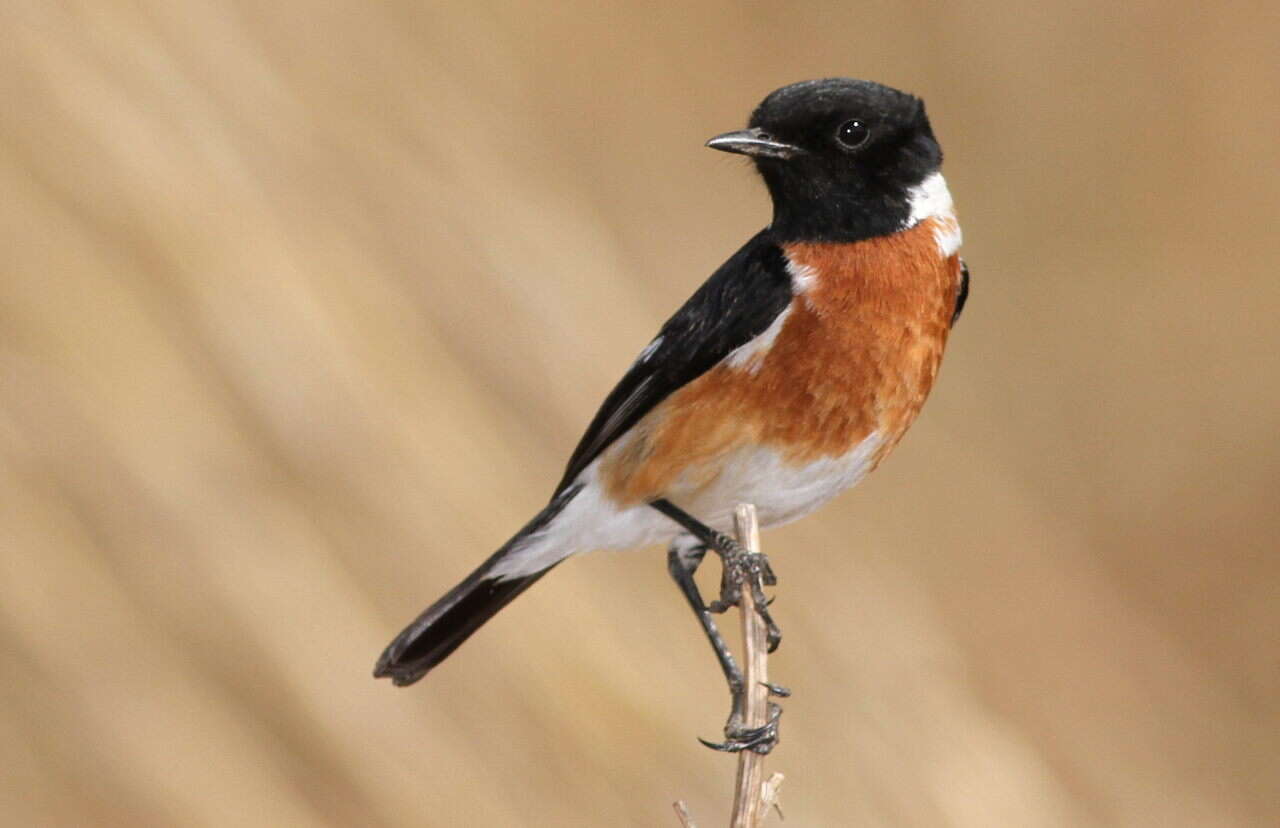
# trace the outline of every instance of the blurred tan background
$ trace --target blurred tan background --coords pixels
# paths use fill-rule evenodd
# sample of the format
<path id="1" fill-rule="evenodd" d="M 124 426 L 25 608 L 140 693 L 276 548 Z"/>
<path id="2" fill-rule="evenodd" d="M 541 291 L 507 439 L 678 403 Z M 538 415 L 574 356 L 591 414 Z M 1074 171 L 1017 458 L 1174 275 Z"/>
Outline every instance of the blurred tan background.
<path id="1" fill-rule="evenodd" d="M 725 821 L 733 762 L 693 742 L 719 733 L 728 701 L 713 660 L 655 549 L 575 559 L 517 602 L 420 686 L 398 691 L 369 673 L 386 640 L 541 506 L 594 407 L 667 315 L 769 215 L 764 191 L 744 162 L 700 147 L 708 136 L 740 125 L 761 96 L 787 81 L 837 74 L 874 78 L 927 97 L 965 229 L 974 290 L 930 406 L 895 456 L 865 484 L 809 520 L 764 536 L 781 578 L 775 612 L 787 635 L 771 673 L 794 690 L 770 769 L 784 771 L 787 824 L 799 826 L 1262 826 L 1280 821 L 1280 295 L 1275 237 L 1280 205 L 1280 22 L 1271 3 L 876 4 L 505 2 L 5 2 L 0 63 L 0 822 L 9 825 L 675 825 L 669 802 L 683 796 L 704 826 Z"/>

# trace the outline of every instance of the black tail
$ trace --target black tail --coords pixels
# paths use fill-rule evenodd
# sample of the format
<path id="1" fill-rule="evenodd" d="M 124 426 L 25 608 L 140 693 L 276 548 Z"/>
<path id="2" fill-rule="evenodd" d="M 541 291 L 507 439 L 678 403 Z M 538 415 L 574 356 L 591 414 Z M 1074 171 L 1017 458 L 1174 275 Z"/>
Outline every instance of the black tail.
<path id="1" fill-rule="evenodd" d="M 578 484 L 557 495 L 547 507 L 509 541 L 466 578 L 428 608 L 389 644 L 380 657 L 374 671 L 375 678 L 390 677 L 395 685 L 404 686 L 414 683 L 447 657 L 480 627 L 552 568 L 555 564 L 535 573 L 502 579 L 491 576 L 494 569 L 520 546 L 521 542 L 545 527 L 582 488 Z"/>

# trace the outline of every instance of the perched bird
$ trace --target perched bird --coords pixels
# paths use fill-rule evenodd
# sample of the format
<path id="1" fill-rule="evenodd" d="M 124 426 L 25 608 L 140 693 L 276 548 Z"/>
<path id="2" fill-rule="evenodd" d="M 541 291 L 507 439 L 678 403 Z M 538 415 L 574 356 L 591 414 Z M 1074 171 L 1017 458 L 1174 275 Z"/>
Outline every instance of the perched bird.
<path id="1" fill-rule="evenodd" d="M 669 541 L 668 567 L 711 639 L 735 699 L 723 749 L 767 750 L 776 739 L 776 723 L 755 731 L 741 727 L 742 677 L 709 616 L 732 601 L 729 589 L 708 607 L 692 576 L 708 548 L 723 556 L 730 585 L 740 584 L 746 557 L 727 532 L 737 503 L 755 504 L 762 527 L 776 526 L 802 517 L 863 478 L 889 454 L 915 419 L 935 380 L 946 341 L 967 297 L 968 271 L 957 254 L 962 236 L 940 167 L 943 156 L 919 98 L 876 83 L 849 79 L 824 79 L 791 84 L 768 95 L 751 116 L 748 128 L 713 137 L 706 146 L 752 158 L 773 200 L 773 220 L 726 261 L 662 327 L 607 398 L 583 435 L 547 507 L 466 578 L 422 613 L 387 647 L 374 672 L 402 686 L 419 680 L 509 602 L 567 557 L 581 552 Z M 777 629 L 767 617 L 775 647 Z"/>

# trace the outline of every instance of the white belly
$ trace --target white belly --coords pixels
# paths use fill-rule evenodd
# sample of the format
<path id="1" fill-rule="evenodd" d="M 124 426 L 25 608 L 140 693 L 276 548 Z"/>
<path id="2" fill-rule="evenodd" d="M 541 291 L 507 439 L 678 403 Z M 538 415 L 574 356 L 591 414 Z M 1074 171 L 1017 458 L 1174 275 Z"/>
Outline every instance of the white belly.
<path id="1" fill-rule="evenodd" d="M 821 459 L 798 467 L 784 462 L 776 452 L 763 448 L 744 449 L 729 460 L 715 480 L 687 501 L 676 498 L 674 503 L 704 523 L 725 533 L 732 530 L 732 512 L 739 503 L 755 504 L 762 527 L 781 525 L 806 515 L 860 480 L 870 471 L 884 440 L 875 432 L 842 457 Z M 598 479 L 598 460 L 578 478 L 586 486 L 543 531 L 531 537 L 494 572 L 511 577 L 539 571 L 570 555 L 597 549 L 619 549 L 670 541 L 683 532 L 678 525 L 648 505 L 618 509 L 605 497 Z"/>
<path id="2" fill-rule="evenodd" d="M 761 525 L 767 527 L 788 523 L 810 513 L 844 490 L 856 484 L 871 470 L 884 440 L 874 432 L 851 451 L 839 457 L 820 459 L 798 467 L 786 462 L 772 449 L 754 448 L 741 451 L 729 461 L 715 481 L 687 504 L 676 503 L 700 519 L 718 528 L 729 527 L 734 507 L 742 502 L 756 505 Z"/>

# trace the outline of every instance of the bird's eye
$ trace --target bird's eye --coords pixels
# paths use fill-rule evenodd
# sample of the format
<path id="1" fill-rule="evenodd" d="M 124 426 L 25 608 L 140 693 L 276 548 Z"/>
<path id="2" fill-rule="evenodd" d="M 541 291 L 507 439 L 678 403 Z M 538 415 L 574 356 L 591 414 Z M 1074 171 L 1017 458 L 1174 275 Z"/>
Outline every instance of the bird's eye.
<path id="1" fill-rule="evenodd" d="M 842 146 L 847 149 L 857 148 L 866 142 L 870 136 L 870 128 L 862 121 L 858 119 L 852 119 L 840 124 L 836 134 L 837 139 Z"/>

